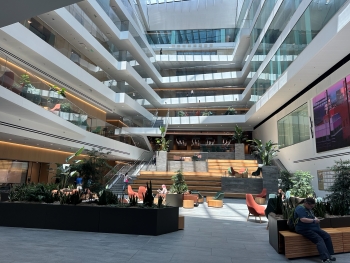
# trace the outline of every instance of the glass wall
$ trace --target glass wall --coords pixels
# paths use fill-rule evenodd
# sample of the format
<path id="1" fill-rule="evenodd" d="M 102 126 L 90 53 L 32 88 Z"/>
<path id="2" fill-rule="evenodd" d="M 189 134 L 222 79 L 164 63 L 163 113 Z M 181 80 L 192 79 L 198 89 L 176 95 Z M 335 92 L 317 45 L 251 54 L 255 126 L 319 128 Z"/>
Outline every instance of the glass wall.
<path id="1" fill-rule="evenodd" d="M 287 0 L 284 0 L 280 6 L 269 27 L 266 32 L 250 62 L 249 69 L 250 67 L 250 71 L 245 81 L 245 87 L 249 83 L 251 79 L 259 68 L 264 60 L 267 54 L 268 54 L 280 35 L 302 1 L 303 0 L 295 0 L 291 1 Z M 251 41 L 251 50 L 256 41 L 255 40 L 253 44 Z"/>
<path id="2" fill-rule="evenodd" d="M 177 44 L 200 43 L 218 43 L 233 42 L 239 29 L 235 28 L 229 29 L 202 29 L 196 30 L 171 30 L 149 31 L 148 36 L 153 42 L 149 44 Z"/>
<path id="3" fill-rule="evenodd" d="M 281 119 L 277 122 L 278 132 L 278 140 L 279 148 L 283 148 L 310 139 L 309 122 L 307 103 L 306 103 Z"/>
<path id="4" fill-rule="evenodd" d="M 279 77 L 306 47 L 317 35 L 322 29 L 347 0 L 341 0 L 326 2 L 321 2 L 318 0 L 314 0 L 305 11 L 274 55 L 268 64 L 253 85 L 251 95 L 257 95 L 258 98 L 263 95 L 270 86 L 272 86 Z"/>

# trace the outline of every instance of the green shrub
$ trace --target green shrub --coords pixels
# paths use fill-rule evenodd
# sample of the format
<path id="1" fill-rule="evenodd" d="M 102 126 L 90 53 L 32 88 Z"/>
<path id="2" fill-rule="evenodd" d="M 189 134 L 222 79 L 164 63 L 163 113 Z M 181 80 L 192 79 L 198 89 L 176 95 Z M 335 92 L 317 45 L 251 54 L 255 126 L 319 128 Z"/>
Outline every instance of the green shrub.
<path id="1" fill-rule="evenodd" d="M 313 177 L 308 171 L 299 171 L 301 170 L 294 172 L 292 180 L 293 186 L 291 190 L 291 195 L 302 198 L 312 197 L 314 192 L 312 185 L 312 181 Z"/>

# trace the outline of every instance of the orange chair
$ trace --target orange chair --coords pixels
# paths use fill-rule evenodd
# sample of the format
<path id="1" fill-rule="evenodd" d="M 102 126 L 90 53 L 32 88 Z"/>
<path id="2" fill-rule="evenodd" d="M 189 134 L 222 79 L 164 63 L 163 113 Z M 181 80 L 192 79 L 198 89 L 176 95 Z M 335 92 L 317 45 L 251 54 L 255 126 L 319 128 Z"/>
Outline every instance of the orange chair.
<path id="1" fill-rule="evenodd" d="M 257 197 L 266 198 L 267 193 L 267 189 L 265 188 L 263 188 L 262 192 L 259 194 L 255 196 Z"/>
<path id="2" fill-rule="evenodd" d="M 130 185 L 128 185 L 128 196 L 131 196 L 138 197 L 138 193 L 133 191 Z"/>
<path id="3" fill-rule="evenodd" d="M 138 196 L 139 200 L 143 200 L 143 195 L 145 195 L 145 194 L 147 190 L 148 189 L 144 186 L 140 186 L 138 190 Z"/>
<path id="4" fill-rule="evenodd" d="M 265 207 L 257 204 L 254 199 L 252 195 L 253 194 L 246 194 L 246 202 L 249 212 L 247 219 L 247 222 L 250 216 L 254 216 L 256 221 L 256 217 L 259 217 L 261 224 L 261 216 L 265 216 Z"/>
<path id="5" fill-rule="evenodd" d="M 56 104 L 52 109 L 49 110 L 52 112 L 61 110 L 60 109 L 61 104 L 60 106 L 60 104 Z"/>

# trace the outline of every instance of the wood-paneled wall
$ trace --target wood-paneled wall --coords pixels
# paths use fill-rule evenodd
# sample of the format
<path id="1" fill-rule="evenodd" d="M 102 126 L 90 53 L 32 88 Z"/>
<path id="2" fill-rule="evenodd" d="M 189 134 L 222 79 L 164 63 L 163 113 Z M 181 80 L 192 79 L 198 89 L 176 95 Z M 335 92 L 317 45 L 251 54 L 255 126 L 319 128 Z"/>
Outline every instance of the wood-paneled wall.
<path id="1" fill-rule="evenodd" d="M 35 147 L 11 143 L 0 141 L 0 159 L 14 160 L 27 161 L 37 162 L 50 163 L 65 163 L 65 159 L 69 156 L 73 154 L 73 153 L 58 151 Z M 87 157 L 83 155 L 78 157 L 82 158 Z"/>

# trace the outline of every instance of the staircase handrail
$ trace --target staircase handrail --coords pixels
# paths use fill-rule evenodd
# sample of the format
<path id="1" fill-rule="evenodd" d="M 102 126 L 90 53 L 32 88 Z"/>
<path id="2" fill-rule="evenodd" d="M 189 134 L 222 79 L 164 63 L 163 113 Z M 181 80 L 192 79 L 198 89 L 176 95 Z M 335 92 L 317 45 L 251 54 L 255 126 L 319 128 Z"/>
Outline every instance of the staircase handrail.
<path id="1" fill-rule="evenodd" d="M 109 175 L 109 174 L 113 172 L 113 173 L 115 172 L 115 174 L 111 177 L 112 178 L 108 180 L 106 184 L 107 188 L 110 189 L 112 185 L 114 185 L 118 180 L 119 178 L 120 180 L 120 175 L 121 175 L 120 171 L 124 169 L 125 167 L 130 166 L 130 164 L 126 164 L 121 167 L 117 172 L 116 170 L 116 173 L 114 168 L 119 165 L 118 164 L 108 172 L 105 176 L 105 177 Z"/>
<path id="2" fill-rule="evenodd" d="M 153 159 L 153 154 L 151 159 L 150 157 L 150 160 L 148 161 L 146 171 L 148 171 L 150 165 Z"/>
<path id="3" fill-rule="evenodd" d="M 153 127 L 156 122 L 158 118 L 158 110 L 157 110 L 154 115 L 152 120 L 151 127 Z"/>

